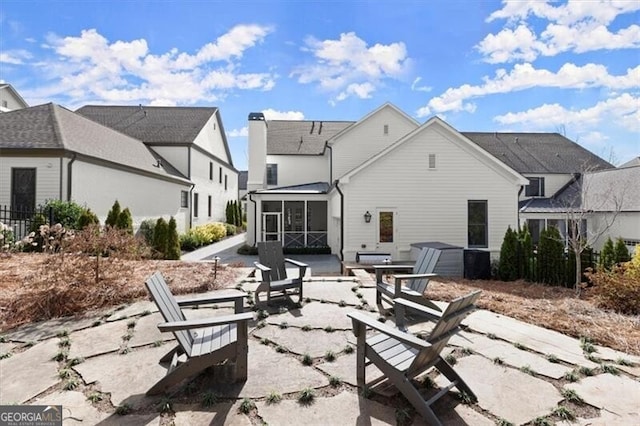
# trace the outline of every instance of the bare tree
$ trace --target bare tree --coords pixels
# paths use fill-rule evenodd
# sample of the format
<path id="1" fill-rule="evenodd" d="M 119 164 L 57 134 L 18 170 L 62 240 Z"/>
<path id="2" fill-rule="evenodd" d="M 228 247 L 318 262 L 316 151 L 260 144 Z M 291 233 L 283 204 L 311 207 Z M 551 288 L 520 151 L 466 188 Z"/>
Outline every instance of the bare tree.
<path id="1" fill-rule="evenodd" d="M 612 228 L 629 198 L 625 196 L 631 191 L 639 191 L 632 186 L 639 184 L 636 180 L 640 170 L 635 170 L 611 169 L 597 171 L 593 168 L 585 167 L 582 173 L 575 175 L 574 181 L 565 193 L 564 197 L 558 201 L 562 206 L 565 212 L 567 227 L 566 241 L 569 249 L 576 255 L 576 275 L 575 288 L 576 294 L 580 293 L 581 286 L 582 264 L 581 256 L 586 249 L 592 246 Z"/>

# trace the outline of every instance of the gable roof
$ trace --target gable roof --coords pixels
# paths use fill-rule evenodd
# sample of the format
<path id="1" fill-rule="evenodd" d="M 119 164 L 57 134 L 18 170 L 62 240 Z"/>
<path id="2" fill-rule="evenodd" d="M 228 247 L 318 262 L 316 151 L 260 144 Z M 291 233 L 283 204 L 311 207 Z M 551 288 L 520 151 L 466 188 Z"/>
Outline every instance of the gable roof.
<path id="1" fill-rule="evenodd" d="M 232 159 L 218 107 L 161 107 L 149 106 L 87 105 L 79 108 L 76 112 L 98 123 L 114 129 L 140 140 L 149 145 L 185 145 L 192 144 L 203 128 L 214 114 L 216 115 L 225 150 L 228 160 L 228 164 L 233 165 Z"/>
<path id="2" fill-rule="evenodd" d="M 419 127 L 410 132 L 372 157 L 368 159 L 344 175 L 341 179 L 347 181 L 352 176 L 356 174 L 402 144 L 410 140 L 418 134 L 428 128 L 437 125 L 460 141 L 461 146 L 466 146 L 466 150 L 483 161 L 497 171 L 518 181 L 521 185 L 525 185 L 529 181 L 516 171 L 473 143 L 467 138 L 443 120 L 436 116 L 434 116 Z"/>
<path id="3" fill-rule="evenodd" d="M 12 86 L 11 84 L 5 83 L 1 83 L 0 86 L 0 90 L 4 90 L 9 91 L 18 102 L 22 104 L 23 108 L 26 108 L 30 106 L 27 103 L 21 96 Z"/>
<path id="4" fill-rule="evenodd" d="M 522 133 L 460 132 L 465 136 L 486 151 L 519 173 L 577 173 L 582 172 L 587 168 L 591 170 L 597 170 L 613 168 L 614 166 L 572 141 L 557 133 Z"/>
<path id="5" fill-rule="evenodd" d="M 640 166 L 629 167 L 606 170 L 585 174 L 583 178 L 584 180 L 583 195 L 585 208 L 596 211 L 616 211 L 618 210 L 626 212 L 640 212 Z"/>
<path id="6" fill-rule="evenodd" d="M 619 166 L 619 168 L 622 168 L 636 166 L 640 166 L 640 156 L 633 158 L 627 162 Z"/>
<path id="7" fill-rule="evenodd" d="M 280 120 L 272 120 L 267 122 L 267 155 L 320 155 L 324 153 L 326 141 L 354 123 L 350 121 Z"/>
<path id="8" fill-rule="evenodd" d="M 160 176 L 176 178 L 188 183 L 184 177 L 170 173 L 157 165 L 157 159 L 141 141 L 99 124 L 56 104 L 50 103 L 0 114 L 0 150 L 63 150 Z"/>

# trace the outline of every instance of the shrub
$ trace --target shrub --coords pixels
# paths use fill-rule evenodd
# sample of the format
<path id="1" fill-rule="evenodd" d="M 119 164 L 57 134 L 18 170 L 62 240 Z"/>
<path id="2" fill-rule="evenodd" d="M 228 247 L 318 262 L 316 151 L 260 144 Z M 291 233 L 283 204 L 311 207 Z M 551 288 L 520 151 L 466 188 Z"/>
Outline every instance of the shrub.
<path id="1" fill-rule="evenodd" d="M 169 230 L 167 222 L 162 217 L 157 219 L 154 230 L 153 239 L 153 249 L 157 252 L 157 256 L 164 258 L 165 254 L 167 253 L 168 235 Z"/>
<path id="2" fill-rule="evenodd" d="M 10 251 L 14 247 L 15 239 L 14 234 L 12 228 L 8 226 L 1 222 L 0 223 L 0 252 L 6 251 Z"/>
<path id="3" fill-rule="evenodd" d="M 51 209 L 55 223 L 59 223 L 64 227 L 68 229 L 78 229 L 78 221 L 85 209 L 78 204 L 72 201 L 48 200 L 43 207 L 45 209 Z"/>
<path id="4" fill-rule="evenodd" d="M 519 252 L 519 277 L 524 278 L 528 281 L 534 281 L 535 277 L 533 265 L 533 245 L 532 238 L 527 225 L 526 225 L 518 232 Z"/>
<path id="5" fill-rule="evenodd" d="M 132 235 L 133 235 L 133 224 L 131 212 L 128 208 L 123 209 L 118 216 L 116 223 L 116 227 L 123 230 Z"/>
<path id="6" fill-rule="evenodd" d="M 504 281 L 512 281 L 518 278 L 518 244 L 517 235 L 509 226 L 505 234 L 503 242 L 501 247 L 498 271 L 498 277 Z"/>
<path id="7" fill-rule="evenodd" d="M 237 232 L 237 227 L 234 225 L 227 223 L 225 225 L 226 231 L 226 235 L 235 235 Z"/>
<path id="8" fill-rule="evenodd" d="M 624 242 L 621 238 L 618 238 L 615 245 L 614 250 L 614 254 L 615 262 L 618 263 L 629 262 L 630 258 L 629 252 Z"/>
<path id="9" fill-rule="evenodd" d="M 121 212 L 121 208 L 119 203 L 117 199 L 115 201 L 107 215 L 107 217 L 105 221 L 105 226 L 117 227 L 116 226 Z"/>
<path id="10" fill-rule="evenodd" d="M 565 283 L 565 272 L 564 245 L 557 227 L 551 226 L 541 232 L 537 258 L 538 274 L 538 281 L 549 284 L 557 285 Z"/>
<path id="11" fill-rule="evenodd" d="M 636 253 L 632 261 L 623 264 L 619 266 L 614 266 L 612 271 L 602 270 L 595 272 L 588 272 L 587 275 L 593 285 L 592 291 L 597 297 L 599 306 L 607 309 L 611 309 L 624 314 L 636 315 L 640 314 L 640 250 L 636 249 Z"/>
<path id="12" fill-rule="evenodd" d="M 600 259 L 600 268 L 606 270 L 611 270 L 616 261 L 615 260 L 615 248 L 613 242 L 611 238 L 607 238 L 601 252 Z"/>
<path id="13" fill-rule="evenodd" d="M 153 238 L 156 220 L 151 219 L 147 219 L 142 221 L 138 231 L 144 239 L 147 244 L 151 246 L 153 243 Z"/>
<path id="14" fill-rule="evenodd" d="M 92 224 L 99 224 L 99 220 L 97 216 L 91 210 L 87 208 L 82 213 L 78 219 L 77 226 L 77 230 L 81 230 L 88 226 Z"/>
<path id="15" fill-rule="evenodd" d="M 29 232 L 36 232 L 41 228 L 39 227 L 48 223 L 47 218 L 44 214 L 40 213 L 36 213 L 34 217 L 29 229 Z"/>
<path id="16" fill-rule="evenodd" d="M 171 260 L 179 260 L 181 255 L 180 242 L 177 231 L 177 224 L 175 218 L 171 216 L 168 226 L 167 245 L 167 249 L 164 258 Z"/>
<path id="17" fill-rule="evenodd" d="M 196 236 L 191 233 L 186 233 L 188 234 L 184 234 L 180 235 L 179 240 L 181 249 L 185 251 L 191 251 L 199 247 L 199 242 L 196 238 Z"/>

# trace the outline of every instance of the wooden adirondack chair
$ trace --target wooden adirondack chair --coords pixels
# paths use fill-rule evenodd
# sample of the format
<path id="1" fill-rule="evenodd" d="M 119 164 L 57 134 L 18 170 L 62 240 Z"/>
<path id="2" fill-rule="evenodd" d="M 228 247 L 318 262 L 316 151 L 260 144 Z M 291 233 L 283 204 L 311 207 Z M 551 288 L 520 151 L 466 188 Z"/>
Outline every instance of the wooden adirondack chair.
<path id="1" fill-rule="evenodd" d="M 398 389 L 429 424 L 442 425 L 430 407 L 453 387 L 475 401 L 477 397 L 464 381 L 440 355 L 452 335 L 456 333 L 462 320 L 475 308 L 474 304 L 481 292 L 477 291 L 452 301 L 442 314 L 428 337 L 424 340 L 380 322 L 362 312 L 352 312 L 347 315 L 352 318 L 354 334 L 357 338 L 357 378 L 358 386 L 368 388 L 380 393 L 393 395 Z M 431 367 L 435 368 L 450 381 L 449 385 L 439 391 L 426 401 L 413 380 Z M 365 369 L 371 362 L 382 372 L 384 376 L 369 383 L 366 382 Z M 375 330 L 377 334 L 367 335 L 367 328 Z M 397 298 L 396 302 L 399 306 L 405 301 Z"/>
<path id="2" fill-rule="evenodd" d="M 158 324 L 160 332 L 173 332 L 178 342 L 177 346 L 160 359 L 160 363 L 169 363 L 166 376 L 147 391 L 147 395 L 154 395 L 162 392 L 185 379 L 196 375 L 206 368 L 226 360 L 235 361 L 235 381 L 247 380 L 248 332 L 248 321 L 254 317 L 251 312 L 243 313 L 243 300 L 246 294 L 240 291 L 234 290 L 218 297 L 195 298 L 186 300 L 176 301 L 160 272 L 155 272 L 146 282 L 146 286 L 166 322 Z M 235 314 L 231 315 L 194 320 L 187 320 L 180 307 L 225 302 L 235 302 Z M 186 355 L 186 361 L 178 361 L 181 355 Z"/>
<path id="3" fill-rule="evenodd" d="M 302 282 L 308 265 L 304 263 L 289 259 L 284 257 L 281 242 L 277 241 L 258 242 L 259 262 L 254 262 L 256 268 L 260 270 L 262 277 L 262 281 L 255 292 L 255 302 L 259 304 L 259 294 L 263 292 L 267 292 L 267 304 L 271 304 L 271 299 L 275 297 L 288 297 L 295 294 L 299 295 L 299 302 L 302 302 L 303 292 Z M 285 263 L 290 263 L 298 268 L 298 277 L 292 278 L 288 278 Z"/>
<path id="4" fill-rule="evenodd" d="M 432 302 L 424 297 L 425 292 L 430 278 L 438 275 L 433 272 L 440 257 L 441 251 L 433 248 L 422 248 L 415 265 L 374 265 L 376 276 L 376 302 L 382 314 L 386 311 L 381 304 L 383 300 L 392 305 L 394 304 L 394 299 L 399 298 L 403 298 L 429 307 L 440 312 L 440 308 Z M 384 273 L 390 270 L 403 270 L 412 270 L 411 274 L 398 274 L 392 275 L 394 283 L 388 283 L 384 281 Z"/>

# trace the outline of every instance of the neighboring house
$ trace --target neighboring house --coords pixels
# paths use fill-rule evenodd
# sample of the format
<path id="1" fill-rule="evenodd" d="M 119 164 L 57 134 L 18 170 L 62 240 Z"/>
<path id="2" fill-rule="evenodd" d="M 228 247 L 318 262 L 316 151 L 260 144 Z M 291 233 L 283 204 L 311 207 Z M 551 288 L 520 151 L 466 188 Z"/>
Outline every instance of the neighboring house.
<path id="1" fill-rule="evenodd" d="M 246 214 L 247 208 L 247 196 L 246 198 L 247 191 L 247 187 L 248 171 L 238 171 L 238 194 L 242 209 L 242 213 Z"/>
<path id="2" fill-rule="evenodd" d="M 480 248 L 498 253 L 507 226 L 518 227 L 518 193 L 528 180 L 440 119 L 435 117 L 421 125 L 393 105 L 385 104 L 356 122 L 296 121 L 265 121 L 261 113 L 252 113 L 249 117 L 248 242 L 277 239 L 287 246 L 331 246 L 332 252 L 347 260 L 354 260 L 358 251 L 374 251 L 390 253 L 395 260 L 409 260 L 412 242 L 438 241 L 467 248 Z"/>
<path id="3" fill-rule="evenodd" d="M 640 157 L 636 157 L 619 166 L 619 168 L 622 168 L 636 166 L 640 166 Z"/>
<path id="4" fill-rule="evenodd" d="M 101 124 L 140 140 L 153 152 L 161 156 L 163 161 L 169 164 L 193 183 L 193 187 L 183 195 L 181 207 L 190 210 L 189 227 L 212 222 L 226 220 L 226 202 L 238 199 L 238 172 L 233 165 L 219 109 L 214 107 L 160 107 L 138 106 L 88 106 L 80 107 L 76 112 Z"/>
<path id="5" fill-rule="evenodd" d="M 143 219 L 174 216 L 182 233 L 188 228 L 189 210 L 180 205 L 181 194 L 188 193 L 192 185 L 190 181 L 151 152 L 141 141 L 106 127 L 56 104 L 51 103 L 0 114 L 0 205 L 9 205 L 12 209 L 32 211 L 36 206 L 50 199 L 71 200 L 88 207 L 103 221 L 116 198 L 123 208 L 128 207 L 132 212 L 135 228 Z M 15 213 L 13 219 L 18 220 L 21 213 Z"/>
<path id="6" fill-rule="evenodd" d="M 28 105 L 15 89 L 9 84 L 5 83 L 0 83 L 0 113 L 5 113 L 11 111 L 28 107 Z"/>
<path id="7" fill-rule="evenodd" d="M 421 125 L 393 105 L 385 104 L 356 122 L 332 121 L 266 121 L 262 113 L 250 113 L 249 118 L 249 166 L 247 188 L 248 244 L 266 240 L 281 240 L 284 246 L 330 246 L 332 252 L 351 262 L 359 251 L 389 252 L 394 260 L 408 260 L 412 243 L 436 241 L 460 247 L 487 250 L 497 257 L 507 227 L 517 228 L 527 222 L 537 240 L 545 226 L 557 226 L 565 236 L 567 232 L 567 206 L 581 202 L 581 177 L 584 172 L 612 169 L 612 165 L 570 140 L 556 133 L 493 133 L 459 132 L 436 116 Z"/>

